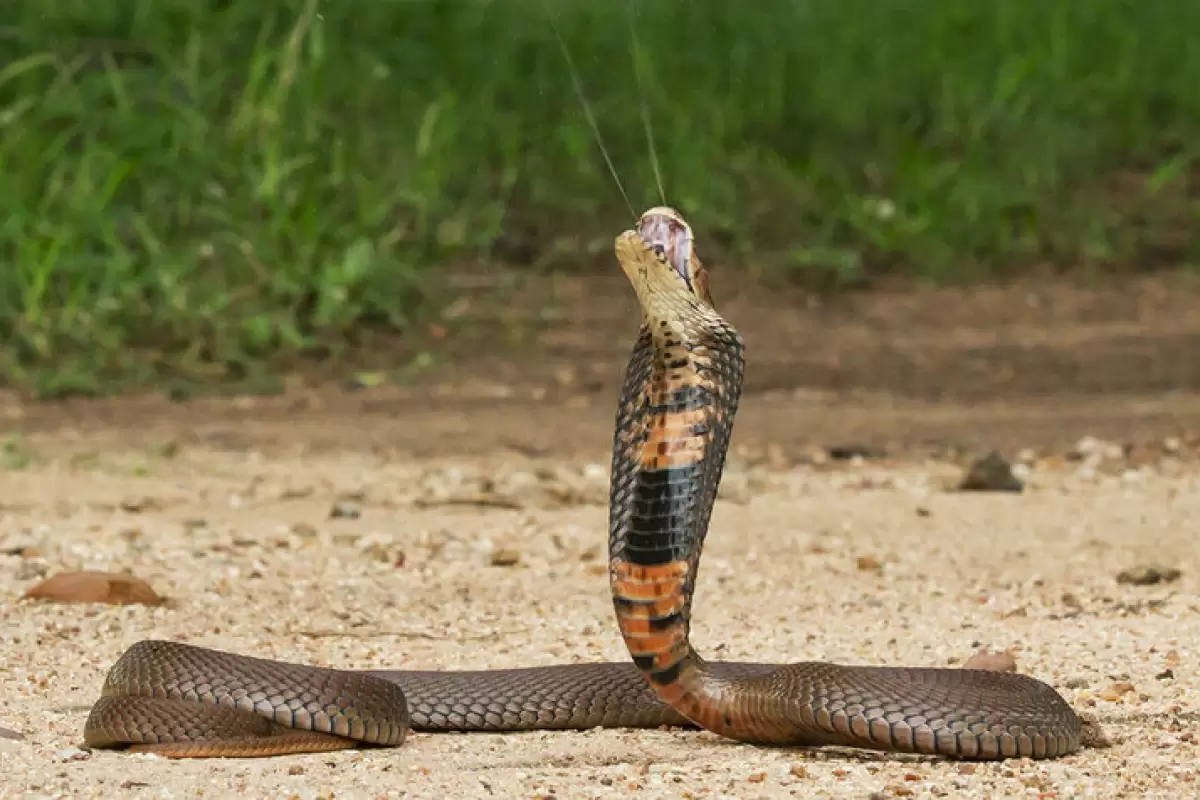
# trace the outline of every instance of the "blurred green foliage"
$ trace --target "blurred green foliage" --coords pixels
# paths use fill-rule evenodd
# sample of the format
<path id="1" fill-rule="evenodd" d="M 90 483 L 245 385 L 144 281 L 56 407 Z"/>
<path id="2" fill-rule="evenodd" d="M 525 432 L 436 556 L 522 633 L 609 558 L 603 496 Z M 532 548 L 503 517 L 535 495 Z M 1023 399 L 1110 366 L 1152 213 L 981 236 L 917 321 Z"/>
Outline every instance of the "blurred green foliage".
<path id="1" fill-rule="evenodd" d="M 48 392 L 93 388 L 114 377 L 144 379 L 169 374 L 227 377 L 375 324 L 402 331 L 422 309 L 440 302 L 438 266 L 456 260 L 554 252 L 601 259 L 630 215 L 596 145 L 547 14 L 559 29 L 635 211 L 660 202 L 642 113 L 650 117 L 668 202 L 685 211 L 712 250 L 733 264 L 852 284 L 885 269 L 933 279 L 967 279 L 1043 263 L 1116 267 L 1196 264 L 1200 130 L 1200 5 L 1182 0 L 1011 0 L 1001 4 L 958 0 L 643 0 L 631 4 L 551 0 L 378 0 L 372 3 L 127 0 L 121 3 L 12 1 L 0 43 L 0 329 L 7 344 L 1 364 L 9 383 L 35 383 Z"/>

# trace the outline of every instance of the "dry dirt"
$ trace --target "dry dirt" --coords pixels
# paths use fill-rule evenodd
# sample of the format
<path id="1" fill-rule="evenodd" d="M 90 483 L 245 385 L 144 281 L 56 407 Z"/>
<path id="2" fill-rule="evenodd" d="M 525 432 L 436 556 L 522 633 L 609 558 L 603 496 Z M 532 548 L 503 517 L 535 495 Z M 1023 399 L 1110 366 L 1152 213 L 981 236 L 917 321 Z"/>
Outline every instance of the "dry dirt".
<path id="1" fill-rule="evenodd" d="M 1097 290 L 1055 282 L 972 291 L 891 292 L 822 302 L 784 291 L 751 290 L 725 299 L 721 308 L 746 336 L 750 367 L 731 460 L 698 584 L 695 643 L 710 658 L 958 665 L 982 647 L 1013 652 L 1020 670 L 1047 680 L 1098 723 L 1113 744 L 1055 761 L 972 765 L 858 752 L 759 749 L 690 730 L 488 734 L 413 734 L 403 748 L 241 761 L 183 762 L 80 749 L 82 724 L 113 659 L 139 638 L 172 638 L 249 654 L 343 667 L 482 668 L 621 658 L 603 567 L 607 454 L 616 385 L 634 321 L 626 286 L 606 279 L 582 278 L 559 285 L 551 300 L 569 321 L 539 329 L 518 353 L 476 348 L 404 385 L 357 391 L 299 385 L 283 396 L 197 400 L 183 406 L 152 396 L 38 405 L 10 396 L 0 399 L 0 416 L 10 431 L 0 470 L 0 726 L 25 738 L 0 738 L 0 797 L 289 797 L 922 797 L 1195 796 L 1200 726 L 1200 558 L 1195 541 L 1200 415 L 1200 285 L 1186 279 L 1134 281 Z M 131 570 L 172 600 L 167 607 L 64 606 L 21 602 L 21 594 L 45 576 L 74 569 Z M 960 493 L 951 489 L 970 458 L 995 448 L 1018 463 L 1028 488 L 1021 494 Z M 1181 573 L 1149 586 L 1120 582 L 1121 571 L 1158 564 Z"/>

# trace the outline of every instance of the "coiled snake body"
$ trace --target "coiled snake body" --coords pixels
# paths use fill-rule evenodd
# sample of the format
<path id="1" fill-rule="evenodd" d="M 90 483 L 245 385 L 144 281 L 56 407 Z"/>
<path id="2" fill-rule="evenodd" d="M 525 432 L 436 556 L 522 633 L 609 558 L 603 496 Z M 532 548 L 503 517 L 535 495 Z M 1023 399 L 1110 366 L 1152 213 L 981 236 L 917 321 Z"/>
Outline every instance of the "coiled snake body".
<path id="1" fill-rule="evenodd" d="M 784 745 L 840 745 L 973 759 L 1059 756 L 1080 747 L 1081 720 L 1052 687 L 1027 676 L 965 669 L 863 667 L 809 661 L 789 665 L 705 662 L 693 649 L 688 638 L 692 590 L 739 400 L 743 368 L 741 337 L 715 310 L 689 225 L 673 210 L 661 206 L 645 212 L 635 228 L 616 237 L 616 256 L 636 292 L 644 319 L 624 377 L 614 438 L 610 500 L 610 577 L 617 622 L 633 661 L 473 672 L 341 671 L 252 658 L 176 643 L 144 640 L 127 650 L 111 670 L 85 725 L 85 742 L 94 747 L 125 746 L 175 757 L 272 755 L 402 743 L 409 727 L 427 730 L 512 730 L 695 725 L 740 741 Z"/>

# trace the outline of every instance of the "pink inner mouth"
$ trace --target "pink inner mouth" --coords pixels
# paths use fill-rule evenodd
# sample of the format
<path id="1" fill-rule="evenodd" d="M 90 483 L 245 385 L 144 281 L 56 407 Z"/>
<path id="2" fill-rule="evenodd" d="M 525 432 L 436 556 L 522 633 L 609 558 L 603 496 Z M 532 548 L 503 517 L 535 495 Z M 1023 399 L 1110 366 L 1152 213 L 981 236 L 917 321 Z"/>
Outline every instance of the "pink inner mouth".
<path id="1" fill-rule="evenodd" d="M 692 288 L 690 271 L 691 237 L 690 230 L 669 214 L 647 213 L 639 221 L 637 228 L 639 234 L 646 243 L 660 255 L 664 256 L 684 281 L 688 288 Z"/>

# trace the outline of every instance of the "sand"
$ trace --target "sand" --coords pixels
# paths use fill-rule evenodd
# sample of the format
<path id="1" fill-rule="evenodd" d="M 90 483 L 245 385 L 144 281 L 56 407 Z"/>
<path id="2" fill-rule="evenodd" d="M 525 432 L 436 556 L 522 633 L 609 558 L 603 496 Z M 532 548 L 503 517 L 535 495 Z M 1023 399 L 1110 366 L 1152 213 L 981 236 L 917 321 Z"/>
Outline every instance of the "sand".
<path id="1" fill-rule="evenodd" d="M 120 448 L 51 432 L 27 444 L 34 454 L 0 472 L 0 728 L 23 734 L 23 741 L 0 736 L 1 797 L 721 798 L 799 797 L 1183 797 L 1197 794 L 1200 627 L 1197 473 L 1185 467 L 1103 470 L 1058 458 L 1032 467 L 1022 495 L 947 492 L 958 467 L 915 459 L 836 466 L 777 465 L 735 458 L 730 466 L 699 578 L 694 642 L 709 658 L 954 666 L 984 647 L 1013 652 L 1020 670 L 1050 682 L 1078 709 L 1094 716 L 1112 744 L 1057 760 L 974 764 L 846 750 L 758 749 L 694 730 L 609 730 L 507 734 L 412 734 L 403 747 L 255 760 L 176 761 L 82 748 L 82 725 L 109 666 L 127 646 L 143 638 L 169 638 L 249 654 L 338 667 L 489 668 L 625 658 L 608 599 L 604 552 L 607 464 L 527 458 L 516 453 L 438 461 L 297 448 L 264 452 L 215 447 Z M 69 606 L 21 602 L 22 593 L 47 575 L 78 569 L 130 570 L 172 601 L 165 607 Z M 1155 564 L 1178 568 L 1180 578 L 1149 586 L 1117 582 L 1120 571 Z"/>
<path id="2" fill-rule="evenodd" d="M 341 667 L 484 668 L 626 658 L 608 601 L 605 556 L 607 455 L 617 388 L 636 325 L 635 301 L 620 271 L 560 274 L 497 300 L 464 291 L 455 307 L 455 337 L 434 325 L 434 364 L 418 359 L 377 387 L 347 386 L 317 363 L 275 395 L 198 398 L 183 406 L 155 394 L 34 404 L 0 391 L 0 486 L 0 797 L 411 797 L 415 798 L 1128 797 L 1196 797 L 1200 700 L 1200 548 L 1196 547 L 1200 476 L 1200 282 L 1194 274 L 1078 282 L 1045 278 L 981 287 L 876 291 L 827 296 L 742 280 L 716 263 L 712 280 L 722 311 L 745 335 L 749 362 L 732 457 L 699 577 L 694 641 L 709 658 L 957 666 L 984 647 L 1014 654 L 1019 669 L 1050 682 L 1081 712 L 1092 715 L 1113 744 L 1053 761 L 974 765 L 857 751 L 758 749 L 692 730 L 412 735 L 402 748 L 263 760 L 180 762 L 82 749 L 82 725 L 110 664 L 132 643 L 147 637 L 178 639 L 231 651 Z M 130 570 L 172 601 L 165 607 L 56 606 L 21 602 L 21 594 L 48 575 L 79 569 Z M 946 492 L 969 460 L 992 449 L 1033 464 L 1022 495 Z M 364 360 L 361 368 L 396 372 L 423 347 L 410 336 Z M 1117 580 L 1123 571 L 1156 565 L 1180 570 L 1178 579 L 1138 586 Z M 870 456 L 864 465 L 815 458 L 833 446 Z"/>

